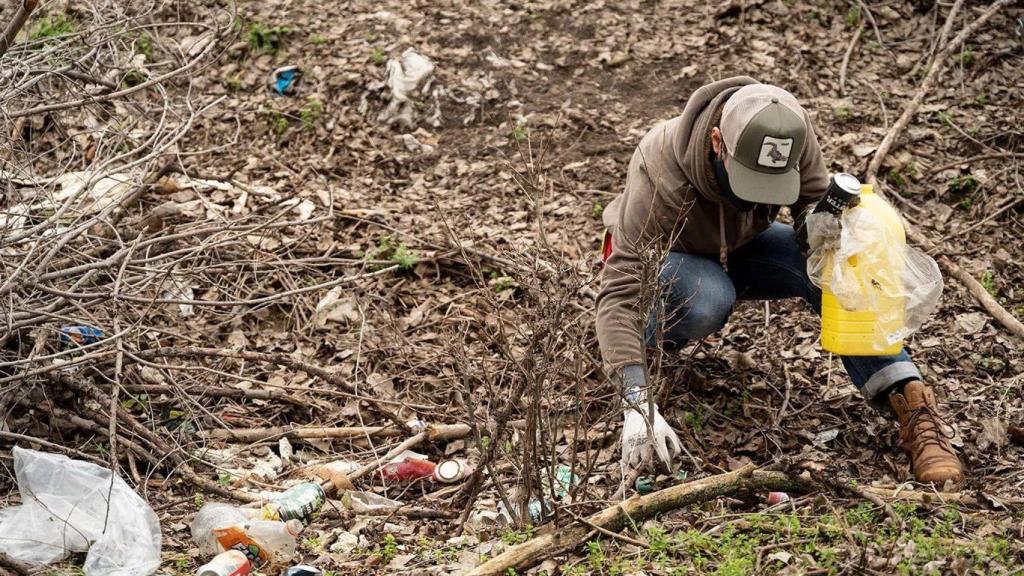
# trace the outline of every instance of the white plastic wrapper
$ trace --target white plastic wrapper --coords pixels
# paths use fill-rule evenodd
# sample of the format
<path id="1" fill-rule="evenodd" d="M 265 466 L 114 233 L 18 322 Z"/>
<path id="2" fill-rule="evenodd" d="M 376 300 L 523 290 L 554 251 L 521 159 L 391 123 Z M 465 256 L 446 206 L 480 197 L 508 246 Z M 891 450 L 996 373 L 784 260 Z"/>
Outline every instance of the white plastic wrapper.
<path id="1" fill-rule="evenodd" d="M 820 288 L 830 290 L 845 310 L 874 312 L 877 316 L 874 333 L 874 347 L 881 350 L 917 331 L 936 309 L 942 292 L 943 282 L 938 266 L 932 258 L 915 248 L 906 245 L 901 231 L 885 225 L 870 212 L 862 209 L 845 210 L 839 219 L 828 213 L 809 214 L 806 220 L 810 252 L 807 263 L 807 272 L 812 282 Z"/>
<path id="2" fill-rule="evenodd" d="M 58 455 L 14 447 L 14 464 L 22 505 L 0 510 L 0 551 L 17 560 L 33 564 L 48 564 L 60 561 L 72 553 L 87 552 L 84 568 L 86 576 L 146 576 L 156 571 L 160 564 L 161 535 L 158 518 L 152 508 L 123 481 L 106 468 Z"/>

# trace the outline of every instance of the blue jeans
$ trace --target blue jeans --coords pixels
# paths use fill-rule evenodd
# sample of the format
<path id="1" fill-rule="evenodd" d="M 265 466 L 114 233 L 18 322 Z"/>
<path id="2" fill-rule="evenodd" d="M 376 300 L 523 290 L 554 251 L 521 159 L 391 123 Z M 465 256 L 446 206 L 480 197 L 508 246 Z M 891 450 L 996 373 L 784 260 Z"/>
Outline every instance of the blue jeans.
<path id="1" fill-rule="evenodd" d="M 661 344 L 670 349 L 681 347 L 689 340 L 705 337 L 721 329 L 729 317 L 736 300 L 775 300 L 798 297 L 808 302 L 816 313 L 820 314 L 821 292 L 808 278 L 805 259 L 796 241 L 794 229 L 788 225 L 776 223 L 728 256 L 728 272 L 724 271 L 715 257 L 669 252 L 659 277 L 664 293 L 650 314 L 645 336 L 648 347 L 657 347 L 658 325 L 661 321 Z M 920 378 L 920 373 L 905 351 L 896 355 L 863 357 L 841 356 L 842 363 L 855 385 L 869 402 L 879 396 L 880 402 L 872 402 L 877 406 L 884 405 L 882 393 L 894 384 L 912 378 Z"/>

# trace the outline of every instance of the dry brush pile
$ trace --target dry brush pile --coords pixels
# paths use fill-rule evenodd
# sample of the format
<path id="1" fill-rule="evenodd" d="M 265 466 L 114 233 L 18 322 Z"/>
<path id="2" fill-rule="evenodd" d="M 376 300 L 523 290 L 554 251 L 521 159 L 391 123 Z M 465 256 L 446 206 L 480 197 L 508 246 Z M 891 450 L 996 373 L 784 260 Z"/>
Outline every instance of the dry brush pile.
<path id="1" fill-rule="evenodd" d="M 620 398 L 603 373 L 593 331 L 594 246 L 571 238 L 591 220 L 592 190 L 576 190 L 574 176 L 596 188 L 602 203 L 618 188 L 608 142 L 591 143 L 582 161 L 571 156 L 577 139 L 610 131 L 598 113 L 568 104 L 544 114 L 536 130 L 513 106 L 521 60 L 487 56 L 495 71 L 454 78 L 459 49 L 445 62 L 443 27 L 417 32 L 434 40 L 440 80 L 420 110 L 424 125 L 365 127 L 386 113 L 384 53 L 371 45 L 385 27 L 364 32 L 362 22 L 395 18 L 368 6 L 307 43 L 331 46 L 337 76 L 304 64 L 315 98 L 287 101 L 266 95 L 264 74 L 285 61 L 295 21 L 268 22 L 208 3 L 185 6 L 155 1 L 141 6 L 100 2 L 39 5 L 0 62 L 0 181 L 0 287 L 4 327 L 0 342 L 0 465 L 10 472 L 9 446 L 21 444 L 104 463 L 122 474 L 159 511 L 169 574 L 200 565 L 185 523 L 203 499 L 250 502 L 318 472 L 319 464 L 342 461 L 348 481 L 403 503 L 367 517 L 336 501 L 303 533 L 303 554 L 328 569 L 370 572 L 465 571 L 491 558 L 480 573 L 529 567 L 558 552 L 577 573 L 643 569 L 660 573 L 828 570 L 888 573 L 902 565 L 934 570 L 999 572 L 1021 558 L 1021 547 L 1003 543 L 1018 526 L 1021 491 L 1011 467 L 972 445 L 969 456 L 994 485 L 978 482 L 960 495 L 908 492 L 892 478 L 903 465 L 850 431 L 850 421 L 866 420 L 868 435 L 892 435 L 858 408 L 817 396 L 819 378 L 833 391 L 832 368 L 757 366 L 750 353 L 783 342 L 810 358 L 815 328 L 805 321 L 783 336 L 762 328 L 761 309 L 740 309 L 732 329 L 657 363 L 661 400 L 684 430 L 685 467 L 697 482 L 621 508 L 614 505 L 636 476 L 621 479 L 617 461 Z M 926 10 L 942 37 L 913 67 L 926 93 L 973 30 L 985 31 L 987 7 L 956 4 Z M 915 168 L 901 153 L 887 154 L 914 118 L 896 119 L 926 97 L 906 89 L 898 110 L 886 109 L 881 149 L 853 150 L 869 177 L 878 174 L 895 198 Z M 409 447 L 437 460 L 454 455 L 473 464 L 467 479 L 451 486 L 383 483 L 375 471 L 390 456 Z M 617 12 L 586 7 L 570 14 L 590 27 L 608 23 L 609 38 L 637 40 L 632 54 L 601 46 L 595 83 L 643 58 L 661 30 L 623 32 Z M 856 90 L 857 103 L 875 99 L 854 55 L 875 33 L 874 10 L 850 6 L 857 37 L 844 38 L 840 90 Z M 729 27 L 765 18 L 758 4 L 723 6 L 711 17 Z M 460 27 L 499 22 L 522 7 L 473 7 Z M 577 65 L 589 40 L 570 47 L 552 73 L 570 83 Z M 980 435 L 995 450 L 1007 449 L 1005 423 L 994 418 Z M 568 17 L 557 8 L 530 2 L 527 24 Z M 1008 352 L 1003 369 L 977 397 L 1004 393 L 1006 365 L 1020 366 Z M 912 196 L 901 201 L 914 225 L 928 224 L 929 213 Z M 960 257 L 943 262 L 956 278 L 982 277 Z M 992 344 L 994 350 L 1014 347 L 1012 314 Z M 832 459 L 818 433 L 834 429 L 845 434 Z M 792 493 L 793 501 L 765 508 L 764 494 L 781 488 Z M 861 487 L 853 478 L 878 477 L 899 488 Z M 531 32 L 508 42 L 543 46 L 548 40 Z M 1013 214 L 1020 197 L 995 202 L 999 215 Z M 360 534 L 353 551 L 331 547 L 347 534 Z M 823 99 L 837 114 L 851 114 L 848 100 Z M 13 474 L 0 474 L 0 486 L 13 503 Z M 438 101 L 448 114 L 443 124 L 427 123 Z M 937 167 L 966 183 L 968 173 L 955 164 Z M 971 285 L 967 298 L 991 298 L 992 290 Z M 429 131 L 458 141 L 453 153 Z M 584 219 L 566 206 L 566 197 L 583 205 Z M 16 22 L 15 11 L 5 4 L 0 22 Z M 834 133 L 837 153 L 854 140 Z M 646 519 L 679 507 L 660 524 Z M 538 521 L 563 529 L 536 532 Z M 544 53 L 527 45 L 523 60 Z M 1013 147 L 1013 138 L 983 145 Z M 461 30 L 479 44 L 483 33 Z"/>

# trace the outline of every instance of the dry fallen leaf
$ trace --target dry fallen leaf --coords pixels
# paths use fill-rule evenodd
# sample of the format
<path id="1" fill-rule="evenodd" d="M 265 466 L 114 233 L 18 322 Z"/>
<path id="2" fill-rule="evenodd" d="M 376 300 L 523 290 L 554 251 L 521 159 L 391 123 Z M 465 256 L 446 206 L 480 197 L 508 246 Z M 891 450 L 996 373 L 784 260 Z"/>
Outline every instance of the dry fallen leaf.
<path id="1" fill-rule="evenodd" d="M 982 429 L 976 440 L 977 446 L 980 451 L 985 451 L 992 447 L 998 450 L 1008 442 L 1009 438 L 1006 425 L 1002 420 L 997 417 L 986 418 L 981 420 Z"/>

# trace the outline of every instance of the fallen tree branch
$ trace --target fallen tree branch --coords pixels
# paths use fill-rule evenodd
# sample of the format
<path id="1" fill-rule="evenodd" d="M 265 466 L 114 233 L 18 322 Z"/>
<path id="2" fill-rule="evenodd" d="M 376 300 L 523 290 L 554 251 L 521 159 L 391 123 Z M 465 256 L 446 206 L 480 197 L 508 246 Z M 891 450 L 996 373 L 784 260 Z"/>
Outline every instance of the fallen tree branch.
<path id="1" fill-rule="evenodd" d="M 828 477 L 822 474 L 817 474 L 811 473 L 815 481 L 823 486 L 827 486 L 837 493 L 850 495 L 862 498 L 872 503 L 881 508 L 887 517 L 892 521 L 894 526 L 898 526 L 902 532 L 904 526 L 904 522 L 895 512 L 891 505 L 882 500 L 881 496 L 877 493 L 838 479 Z"/>
<path id="2" fill-rule="evenodd" d="M 286 437 L 291 440 L 312 439 L 345 439 L 371 437 L 401 437 L 405 433 L 394 425 L 386 426 L 322 427 L 313 426 L 295 427 L 277 427 L 234 429 L 218 429 L 200 432 L 200 437 L 207 439 L 241 442 L 256 442 Z M 429 425 L 427 432 L 427 440 L 447 440 L 463 438 L 469 435 L 470 427 L 466 424 L 453 424 L 451 425 Z"/>
<path id="3" fill-rule="evenodd" d="M 865 498 L 883 509 L 899 526 L 902 522 L 885 500 L 906 500 L 927 503 L 948 503 L 977 504 L 977 499 L 967 494 L 917 491 L 904 491 L 872 487 L 858 488 L 822 477 L 812 478 L 793 476 L 784 472 L 757 470 L 753 464 L 748 464 L 738 470 L 677 485 L 643 496 L 636 496 L 615 504 L 584 519 L 573 516 L 580 523 L 546 533 L 509 549 L 471 571 L 467 576 L 504 575 L 510 570 L 526 569 L 551 556 L 574 549 L 597 533 L 617 532 L 630 524 L 638 524 L 655 515 L 724 496 L 752 494 L 774 491 L 805 493 L 825 489 L 844 495 Z M 642 545 L 639 541 L 628 539 L 633 545 Z"/>
<path id="4" fill-rule="evenodd" d="M 1013 334 L 1020 338 L 1024 339 L 1024 324 L 997 302 L 983 285 L 979 282 L 968 272 L 955 263 L 948 256 L 940 255 L 935 259 L 949 274 L 961 282 L 969 292 L 991 316 Z M 914 242 L 926 247 L 928 252 L 934 252 L 934 246 L 925 236 L 915 229 L 907 227 L 907 236 Z"/>
<path id="5" fill-rule="evenodd" d="M 180 392 L 201 398 L 206 397 L 214 397 L 240 399 L 276 400 L 305 408 L 309 407 L 309 401 L 298 398 L 281 389 L 248 389 L 210 386 L 198 387 L 193 390 L 186 390 L 176 385 L 164 384 L 126 384 L 121 387 L 128 393 L 156 395 L 163 394 L 171 395 Z M 102 388 L 108 387 L 101 383 Z"/>
<path id="6" fill-rule="evenodd" d="M 956 493 L 918 490 L 908 490 L 873 487 L 864 487 L 863 491 L 887 500 L 899 500 L 917 502 L 926 504 L 933 503 L 945 504 L 951 502 L 967 505 L 977 505 L 978 501 L 975 497 L 969 494 L 960 492 Z"/>
<path id="7" fill-rule="evenodd" d="M 975 19 L 954 38 L 945 44 L 932 61 L 929 71 L 899 118 L 886 134 L 868 166 L 866 176 L 867 182 L 877 186 L 877 174 L 886 156 L 916 113 L 928 93 L 936 81 L 941 71 L 945 69 L 950 56 L 975 32 L 997 13 L 1003 7 L 1011 3 L 1011 0 L 996 0 L 982 15 Z M 938 256 L 937 261 L 947 273 L 960 281 L 989 314 L 1014 335 L 1024 339 L 1024 325 L 993 298 L 985 288 L 966 271 L 946 256 Z M 931 251 L 933 244 L 925 235 L 908 225 L 907 230 L 907 238 Z M 959 7 L 964 3 L 960 0 L 952 8 L 943 29 L 942 38 L 946 38 Z"/>
<path id="8" fill-rule="evenodd" d="M 200 475 L 191 467 L 190 456 L 182 454 L 157 434 L 143 425 L 131 414 L 118 405 L 115 412 L 118 421 L 141 441 L 152 446 L 159 458 L 152 454 L 144 447 L 125 436 L 120 438 L 121 442 L 151 462 L 154 466 L 163 467 L 173 464 L 173 468 L 189 482 L 205 491 L 243 502 L 257 502 L 262 500 L 258 495 L 225 487 L 210 479 Z M 68 413 L 64 419 L 81 428 L 88 429 L 101 434 L 106 434 L 103 424 L 109 425 L 114 420 L 109 413 L 85 407 L 81 411 L 89 418 L 84 418 Z M 62 373 L 53 379 L 56 384 L 75 390 L 98 401 L 106 400 L 104 392 L 94 385 Z M 54 406 L 49 408 L 57 415 L 64 411 Z"/>
<path id="9" fill-rule="evenodd" d="M 194 58 L 180 67 L 132 86 L 113 92 L 92 96 L 88 96 L 77 100 L 41 105 L 26 109 L 9 111 L 6 116 L 13 119 L 81 107 L 88 104 L 98 104 L 121 98 L 147 89 L 155 85 L 163 83 L 179 75 L 185 74 L 202 62 L 211 54 L 218 45 L 217 39 L 219 35 L 218 30 L 211 32 L 201 40 L 197 40 L 196 45 L 202 48 Z"/>
<path id="10" fill-rule="evenodd" d="M 791 477 L 781 473 L 763 472 L 755 473 L 755 465 L 749 464 L 737 470 L 674 486 L 643 496 L 635 496 L 589 516 L 584 525 L 574 525 L 539 536 L 515 546 L 472 570 L 468 576 L 503 575 L 510 569 L 518 570 L 532 566 L 548 557 L 574 548 L 586 541 L 595 530 L 590 525 L 612 531 L 621 530 L 628 522 L 639 523 L 650 517 L 660 513 L 727 495 L 772 490 L 784 490 L 794 492 L 806 492 L 814 488 L 813 482 Z"/>
<path id="11" fill-rule="evenodd" d="M 866 174 L 867 183 L 875 184 L 877 175 L 882 163 L 897 140 L 916 113 L 921 104 L 937 79 L 940 72 L 946 68 L 948 59 L 951 55 L 967 38 L 971 34 L 987 22 L 1002 6 L 1009 4 L 1010 0 L 997 0 L 984 14 L 962 30 L 953 40 L 945 44 L 933 60 L 930 68 L 925 78 L 919 86 L 912 99 L 898 119 L 885 135 L 868 166 Z M 963 0 L 958 0 L 950 11 L 943 29 L 942 39 L 946 37 L 959 8 L 963 4 Z"/>

